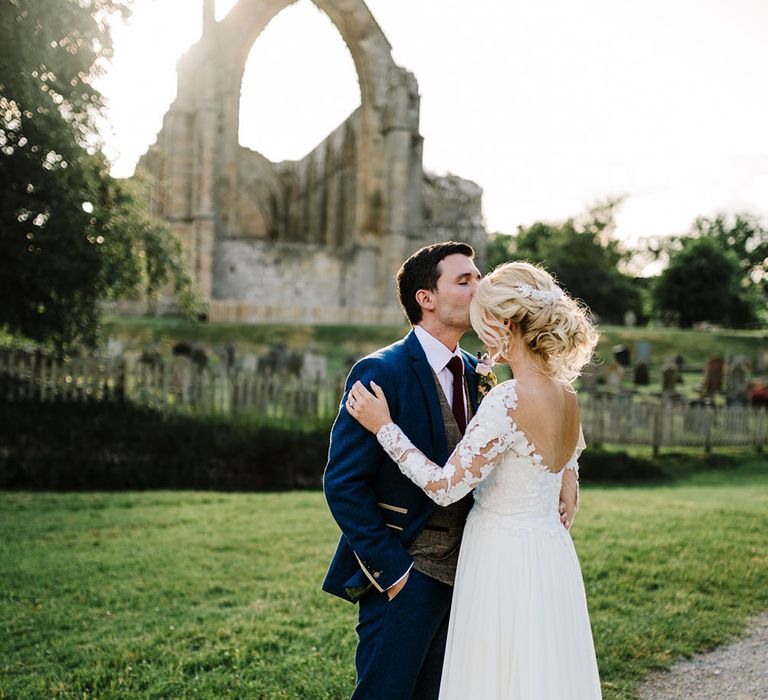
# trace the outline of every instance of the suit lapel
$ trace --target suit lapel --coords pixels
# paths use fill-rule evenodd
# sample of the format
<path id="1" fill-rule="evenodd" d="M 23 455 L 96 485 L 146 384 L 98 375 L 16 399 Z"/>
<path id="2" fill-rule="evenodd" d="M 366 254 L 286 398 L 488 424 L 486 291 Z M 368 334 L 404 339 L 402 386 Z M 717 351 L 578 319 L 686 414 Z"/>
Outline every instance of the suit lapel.
<path id="1" fill-rule="evenodd" d="M 435 385 L 434 374 L 418 339 L 413 331 L 406 337 L 406 343 L 414 370 L 422 387 L 427 403 L 434 439 L 434 447 L 441 456 L 446 450 L 447 441 L 440 403 Z M 438 455 L 433 456 L 439 459 Z"/>
<path id="2" fill-rule="evenodd" d="M 478 404 L 478 378 L 476 370 L 476 366 L 469 358 L 470 356 L 462 350 L 465 370 L 465 375 L 469 390 L 469 396 L 473 411 L 473 414 L 477 412 Z"/>

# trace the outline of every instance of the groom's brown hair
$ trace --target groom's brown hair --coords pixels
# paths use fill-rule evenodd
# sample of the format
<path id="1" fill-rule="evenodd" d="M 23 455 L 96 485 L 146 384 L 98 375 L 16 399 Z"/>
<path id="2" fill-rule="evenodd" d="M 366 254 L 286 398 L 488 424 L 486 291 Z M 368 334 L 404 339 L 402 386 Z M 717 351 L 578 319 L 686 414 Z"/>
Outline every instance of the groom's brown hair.
<path id="1" fill-rule="evenodd" d="M 401 266 L 396 275 L 399 302 L 410 323 L 415 326 L 422 320 L 422 310 L 415 296 L 419 290 L 436 291 L 440 274 L 439 265 L 442 260 L 449 255 L 458 254 L 464 255 L 472 259 L 475 255 L 475 251 L 469 244 L 453 241 L 449 241 L 426 246 L 413 253 Z"/>

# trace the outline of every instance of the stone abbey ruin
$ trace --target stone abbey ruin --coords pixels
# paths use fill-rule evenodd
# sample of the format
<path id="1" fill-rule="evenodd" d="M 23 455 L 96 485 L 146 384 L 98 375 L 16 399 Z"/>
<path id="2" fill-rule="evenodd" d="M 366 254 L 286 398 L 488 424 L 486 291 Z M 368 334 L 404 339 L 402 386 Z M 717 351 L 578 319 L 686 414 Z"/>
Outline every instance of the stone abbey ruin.
<path id="1" fill-rule="evenodd" d="M 403 259 L 419 247 L 439 240 L 457 239 L 473 244 L 482 259 L 486 235 L 481 216 L 481 189 L 474 183 L 452 175 L 438 176 L 424 172 L 422 161 L 422 137 L 419 132 L 419 94 L 415 76 L 393 62 L 390 44 L 363 0 L 312 0 L 334 22 L 351 54 L 359 80 L 362 104 L 340 125 L 300 161 L 273 162 L 238 142 L 241 83 L 250 49 L 271 19 L 296 0 L 240 0 L 223 20 L 215 21 L 214 0 L 204 0 L 203 37 L 178 61 L 178 95 L 165 116 L 156 142 L 138 162 L 136 174 L 146 184 L 152 213 L 168 221 L 181 241 L 193 278 L 213 320 L 255 322 L 364 323 L 400 323 L 403 319 L 396 302 L 393 276 Z"/>

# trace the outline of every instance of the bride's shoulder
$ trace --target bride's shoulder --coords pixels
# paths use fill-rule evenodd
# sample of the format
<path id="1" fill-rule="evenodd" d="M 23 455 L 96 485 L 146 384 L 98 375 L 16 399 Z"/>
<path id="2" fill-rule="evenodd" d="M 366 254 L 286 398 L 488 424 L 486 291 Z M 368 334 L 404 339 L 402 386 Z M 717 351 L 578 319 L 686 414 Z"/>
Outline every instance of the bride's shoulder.
<path id="1" fill-rule="evenodd" d="M 480 405 L 489 407 L 494 406 L 506 409 L 513 409 L 517 407 L 518 401 L 518 390 L 517 381 L 513 378 L 501 382 L 491 390 Z"/>
<path id="2" fill-rule="evenodd" d="M 483 401 L 483 404 L 490 399 L 490 403 L 520 412 L 526 412 L 551 411 L 554 407 L 562 405 L 561 401 L 565 400 L 566 404 L 578 402 L 577 395 L 572 386 L 555 385 L 551 382 L 533 383 L 520 382 L 513 378 L 498 384 L 487 396 Z"/>

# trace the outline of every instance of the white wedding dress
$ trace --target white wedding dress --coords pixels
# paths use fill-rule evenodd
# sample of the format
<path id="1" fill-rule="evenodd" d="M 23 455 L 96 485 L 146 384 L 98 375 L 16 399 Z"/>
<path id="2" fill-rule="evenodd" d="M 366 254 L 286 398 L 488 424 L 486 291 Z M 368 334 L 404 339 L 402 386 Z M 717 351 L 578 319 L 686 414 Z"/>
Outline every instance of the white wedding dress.
<path id="1" fill-rule="evenodd" d="M 414 447 L 399 428 L 391 422 L 379 429 L 378 440 L 404 473 L 440 505 L 451 504 L 475 488 L 475 503 L 468 517 L 460 551 L 439 700 L 595 700 L 602 697 L 580 565 L 570 535 L 560 522 L 558 510 L 562 473 L 550 472 L 513 419 L 517 398 L 514 379 L 496 386 L 484 399 L 445 468 L 433 463 Z M 577 458 L 585 445 L 580 435 L 579 445 L 566 468 L 578 469 Z"/>

